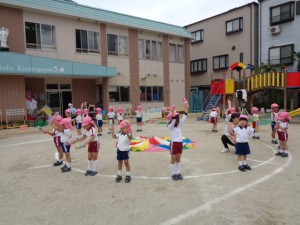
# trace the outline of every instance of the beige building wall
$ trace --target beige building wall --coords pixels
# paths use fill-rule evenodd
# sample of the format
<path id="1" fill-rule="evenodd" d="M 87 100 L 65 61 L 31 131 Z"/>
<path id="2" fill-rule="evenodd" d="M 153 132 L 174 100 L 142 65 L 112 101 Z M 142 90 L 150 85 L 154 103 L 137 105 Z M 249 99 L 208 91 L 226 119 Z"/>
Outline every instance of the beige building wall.
<path id="1" fill-rule="evenodd" d="M 207 58 L 207 72 L 196 74 L 192 74 L 190 79 L 191 86 L 198 86 L 209 85 L 211 78 L 212 74 L 214 79 L 224 78 L 222 77 L 225 72 L 228 79 L 230 75 L 229 67 L 228 70 L 213 70 L 213 57 L 216 56 L 228 54 L 229 56 L 229 66 L 236 62 L 240 62 L 240 53 L 243 53 L 243 61 L 245 64 L 249 64 L 257 65 L 257 39 L 258 35 L 257 24 L 257 3 L 250 3 L 239 8 L 236 8 L 222 14 L 203 20 L 187 26 L 186 28 L 191 32 L 203 29 L 204 31 L 204 41 L 202 42 L 191 44 L 190 53 L 190 61 L 198 59 Z M 243 31 L 226 35 L 226 21 L 235 19 L 243 16 Z M 250 71 L 247 70 L 246 75 L 250 75 Z"/>

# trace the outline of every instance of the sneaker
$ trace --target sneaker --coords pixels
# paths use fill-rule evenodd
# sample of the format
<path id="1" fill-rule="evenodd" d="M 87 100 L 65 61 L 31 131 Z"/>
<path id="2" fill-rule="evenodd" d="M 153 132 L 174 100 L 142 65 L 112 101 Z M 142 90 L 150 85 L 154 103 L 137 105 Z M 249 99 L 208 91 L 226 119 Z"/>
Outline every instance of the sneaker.
<path id="1" fill-rule="evenodd" d="M 122 176 L 118 175 L 117 176 L 115 182 L 119 183 L 122 179 Z"/>
<path id="2" fill-rule="evenodd" d="M 177 175 L 178 180 L 183 180 L 183 178 L 181 174 L 180 173 L 178 174 Z"/>
<path id="3" fill-rule="evenodd" d="M 220 152 L 224 153 L 229 152 L 227 151 L 231 151 L 227 148 L 225 148 Z"/>
<path id="4" fill-rule="evenodd" d="M 95 176 L 97 173 L 97 171 L 91 171 L 90 174 L 90 176 Z"/>
<path id="5" fill-rule="evenodd" d="M 172 178 L 174 181 L 178 181 L 179 180 L 177 174 L 173 174 L 172 177 Z"/>
<path id="6" fill-rule="evenodd" d="M 258 137 L 257 135 L 256 139 L 260 139 L 259 135 Z"/>
<path id="7" fill-rule="evenodd" d="M 282 156 L 283 153 L 279 152 L 278 152 L 274 155 L 278 156 Z"/>
<path id="8" fill-rule="evenodd" d="M 54 166 L 58 166 L 63 164 L 63 161 L 59 161 L 61 162 L 57 161 L 52 165 Z"/>
<path id="9" fill-rule="evenodd" d="M 288 153 L 284 153 L 284 151 L 281 156 L 282 157 L 288 157 Z"/>
<path id="10" fill-rule="evenodd" d="M 67 172 L 71 171 L 71 167 L 63 167 L 62 172 L 64 172 L 62 173 Z"/>
<path id="11" fill-rule="evenodd" d="M 66 167 L 67 169 L 66 163 L 62 168 L 61 166 L 61 170 L 65 169 Z"/>
<path id="12" fill-rule="evenodd" d="M 138 131 L 142 132 L 144 130 L 141 129 Z"/>
<path id="13" fill-rule="evenodd" d="M 254 136 L 252 136 L 252 139 L 256 139 L 256 137 Z"/>
<path id="14" fill-rule="evenodd" d="M 138 129 L 135 131 L 139 132 L 139 129 Z"/>
<path id="15" fill-rule="evenodd" d="M 242 166 L 245 168 L 243 169 L 249 170 L 253 169 L 247 164 Z"/>
<path id="16" fill-rule="evenodd" d="M 280 149 L 280 146 L 277 146 L 277 149 Z"/>
<path id="17" fill-rule="evenodd" d="M 238 167 L 239 170 L 243 172 L 246 172 L 246 170 L 243 165 L 242 165 Z"/>
<path id="18" fill-rule="evenodd" d="M 278 141 L 276 139 L 275 141 L 273 140 L 270 142 L 273 144 L 278 144 Z"/>
<path id="19" fill-rule="evenodd" d="M 90 175 L 92 171 L 91 170 L 87 170 L 84 175 L 87 176 L 89 176 Z"/>
<path id="20" fill-rule="evenodd" d="M 125 183 L 129 183 L 131 180 L 131 176 L 127 175 L 125 178 Z"/>

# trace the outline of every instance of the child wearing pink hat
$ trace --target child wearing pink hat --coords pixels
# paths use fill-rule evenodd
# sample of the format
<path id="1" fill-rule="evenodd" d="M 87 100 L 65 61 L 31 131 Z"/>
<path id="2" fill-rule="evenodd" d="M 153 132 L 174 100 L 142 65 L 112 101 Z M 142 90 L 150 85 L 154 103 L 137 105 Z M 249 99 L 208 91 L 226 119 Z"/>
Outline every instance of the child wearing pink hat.
<path id="1" fill-rule="evenodd" d="M 185 112 L 182 117 L 183 118 L 179 119 L 179 115 L 180 114 L 175 111 L 175 107 L 171 107 L 171 112 L 167 115 L 168 123 L 167 127 L 168 129 L 171 133 L 171 137 L 170 150 L 171 158 L 170 162 L 171 172 L 172 179 L 175 181 L 182 180 L 183 178 L 181 174 L 181 164 L 180 162 L 182 154 L 183 147 L 182 136 L 182 131 L 181 133 L 182 126 L 185 121 L 186 120 L 189 106 L 187 103 L 185 106 Z"/>
<path id="2" fill-rule="evenodd" d="M 239 122 L 237 127 L 233 128 L 235 139 L 236 137 L 236 150 L 235 154 L 238 155 L 238 169 L 243 172 L 246 172 L 247 170 L 251 170 L 251 168 L 248 164 L 247 159 L 247 155 L 251 154 L 250 153 L 250 150 L 248 142 L 249 140 L 249 136 L 253 134 L 254 130 L 254 129 L 248 126 L 248 116 L 242 114 L 239 118 Z"/>
<path id="3" fill-rule="evenodd" d="M 218 112 L 218 108 L 214 107 L 213 108 L 212 106 L 211 111 L 209 115 L 209 123 L 210 121 L 213 125 L 212 130 L 212 132 L 217 132 L 217 120 Z"/>
<path id="4" fill-rule="evenodd" d="M 83 111 L 83 118 L 84 118 L 88 116 L 90 115 L 88 115 L 89 111 L 88 108 L 84 108 Z"/>
<path id="5" fill-rule="evenodd" d="M 257 107 L 253 107 L 251 108 L 252 118 L 252 127 L 254 130 L 254 132 L 252 138 L 255 139 L 260 139 L 258 131 L 259 131 L 259 118 L 263 117 L 264 113 L 263 111 L 263 114 L 259 114 L 259 109 Z"/>
<path id="6" fill-rule="evenodd" d="M 140 105 L 138 105 L 137 108 L 136 112 L 135 110 L 136 116 L 137 128 L 136 132 L 137 130 L 137 132 L 142 131 L 142 106 Z"/>
<path id="7" fill-rule="evenodd" d="M 81 130 L 82 124 L 82 111 L 81 109 L 77 109 L 76 112 L 76 117 L 75 119 L 76 123 L 76 127 L 78 138 L 81 138 L 82 136 Z"/>
<path id="8" fill-rule="evenodd" d="M 231 107 L 233 108 L 229 108 L 227 111 L 227 114 L 225 118 L 225 122 L 228 123 L 230 121 L 231 117 L 232 114 L 236 113 L 236 108 L 235 107 Z"/>
<path id="9" fill-rule="evenodd" d="M 272 119 L 271 126 L 272 131 L 271 135 L 272 139 L 271 143 L 274 144 L 278 144 L 278 142 L 275 135 L 276 135 L 276 133 L 275 126 L 278 120 L 277 118 L 279 109 L 279 105 L 277 103 L 273 103 L 272 105 L 271 103 L 271 111 L 272 109 L 271 116 L 271 121 Z"/>
<path id="10" fill-rule="evenodd" d="M 117 111 L 117 115 L 118 123 L 119 125 L 124 119 L 124 115 L 123 110 L 120 106 Z"/>
<path id="11" fill-rule="evenodd" d="M 53 127 L 59 131 L 62 132 L 61 137 L 61 147 L 63 152 L 64 152 L 66 159 L 66 163 L 61 169 L 62 173 L 71 171 L 71 153 L 70 155 L 71 139 L 72 135 L 71 130 L 73 129 L 72 124 L 71 118 L 63 118 L 59 123 L 55 122 L 53 123 Z"/>
<path id="12" fill-rule="evenodd" d="M 109 109 L 109 111 L 107 115 L 109 122 L 109 129 L 108 134 L 112 133 L 111 132 L 110 130 L 111 128 L 114 124 L 114 119 L 116 115 L 114 111 L 114 107 L 110 106 Z"/>
<path id="13" fill-rule="evenodd" d="M 61 122 L 62 118 L 60 115 L 54 115 L 52 118 L 52 119 L 49 124 L 52 128 L 53 126 L 52 132 L 50 132 L 48 131 L 43 129 L 42 131 L 47 134 L 51 136 L 53 136 L 53 140 L 57 151 L 58 157 L 55 163 L 53 163 L 53 166 L 59 166 L 63 164 L 63 152 L 61 146 L 61 134 L 63 133 L 54 128 L 53 125 L 53 120 L 55 120 L 58 125 Z"/>
<path id="14" fill-rule="evenodd" d="M 98 137 L 96 133 L 96 129 L 95 128 L 93 119 L 88 116 L 83 119 L 82 125 L 84 129 L 83 132 L 83 136 L 79 139 L 72 141 L 72 143 L 81 142 L 79 141 L 88 140 L 80 146 L 84 149 L 88 144 L 88 165 L 87 170 L 84 175 L 87 176 L 94 176 L 97 174 L 98 160 L 98 154 L 100 147 L 100 145 L 98 141 Z M 93 162 L 93 170 L 92 167 L 92 160 Z"/>
<path id="15" fill-rule="evenodd" d="M 102 132 L 103 120 L 102 109 L 100 108 L 96 108 L 96 113 L 97 111 L 96 118 L 96 124 L 98 128 L 98 132 L 97 136 L 102 136 Z"/>
<path id="16" fill-rule="evenodd" d="M 130 167 L 129 162 L 130 142 L 131 138 L 132 140 L 132 132 L 131 125 L 130 121 L 126 120 L 123 120 L 120 124 L 119 126 L 121 131 L 120 133 L 115 134 L 114 130 L 114 126 L 112 126 L 112 138 L 118 139 L 117 146 L 117 151 L 118 169 L 117 176 L 115 182 L 119 183 L 122 179 L 122 166 L 124 162 L 124 164 L 126 168 L 126 172 L 125 183 L 129 183 L 131 180 Z"/>
<path id="17" fill-rule="evenodd" d="M 277 123 L 275 126 L 275 130 L 277 130 L 278 137 L 279 141 L 280 147 L 279 151 L 275 154 L 276 156 L 287 157 L 288 157 L 288 148 L 287 144 L 288 138 L 288 132 L 289 120 L 291 120 L 291 119 L 290 115 L 287 112 L 281 111 L 279 113 L 278 111 Z"/>

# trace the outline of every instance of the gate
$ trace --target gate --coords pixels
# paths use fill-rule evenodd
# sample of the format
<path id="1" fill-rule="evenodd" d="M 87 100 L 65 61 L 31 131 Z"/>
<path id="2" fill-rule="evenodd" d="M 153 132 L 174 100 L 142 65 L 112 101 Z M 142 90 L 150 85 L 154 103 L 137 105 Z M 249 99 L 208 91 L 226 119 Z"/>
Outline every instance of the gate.
<path id="1" fill-rule="evenodd" d="M 193 113 L 198 113 L 203 111 L 203 91 L 195 90 L 194 90 L 190 92 L 190 112 Z"/>

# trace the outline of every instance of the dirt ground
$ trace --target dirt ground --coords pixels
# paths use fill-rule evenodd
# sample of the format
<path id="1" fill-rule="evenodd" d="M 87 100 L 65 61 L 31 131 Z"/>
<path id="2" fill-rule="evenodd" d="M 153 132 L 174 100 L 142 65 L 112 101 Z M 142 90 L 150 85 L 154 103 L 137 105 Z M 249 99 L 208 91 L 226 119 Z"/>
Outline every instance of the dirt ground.
<path id="1" fill-rule="evenodd" d="M 260 224 L 264 225 L 275 224 L 299 224 L 300 186 L 300 154 L 299 150 L 300 140 L 299 131 L 300 123 L 291 123 L 289 127 L 289 146 L 290 154 L 288 158 L 274 156 L 276 145 L 271 144 L 270 131 L 270 125 L 264 125 L 260 127 L 261 140 L 250 140 L 251 154 L 248 161 L 253 170 L 244 173 L 237 170 L 237 160 L 232 147 L 229 153 L 220 153 L 223 148 L 220 138 L 224 129 L 224 121 L 220 121 L 218 125 L 218 133 L 211 133 L 211 123 L 196 121 L 195 116 L 191 116 L 183 126 L 183 135 L 197 142 L 197 148 L 184 151 L 182 161 L 182 172 L 184 180 L 176 182 L 170 179 L 169 152 L 152 153 L 148 152 L 130 152 L 130 159 L 133 178 L 131 184 L 124 183 L 124 174 L 122 183 L 115 183 L 117 168 L 115 141 L 109 134 L 105 134 L 100 138 L 99 168 L 97 177 L 85 177 L 84 173 L 87 166 L 87 149 L 76 150 L 72 145 L 71 152 L 73 160 L 72 165 L 72 171 L 68 173 L 61 173 L 60 167 L 53 167 L 55 148 L 51 137 L 40 132 L 35 128 L 29 128 L 25 131 L 13 130 L 0 130 L 0 224 L 11 225 L 46 225 L 61 224 L 65 225 L 116 224 L 135 224 L 139 225 L 168 224 Z M 133 132 L 133 136 L 170 136 L 165 124 L 160 124 L 156 121 L 153 123 L 146 123 L 143 132 Z M 105 133 L 109 130 L 106 124 L 104 128 Z"/>

